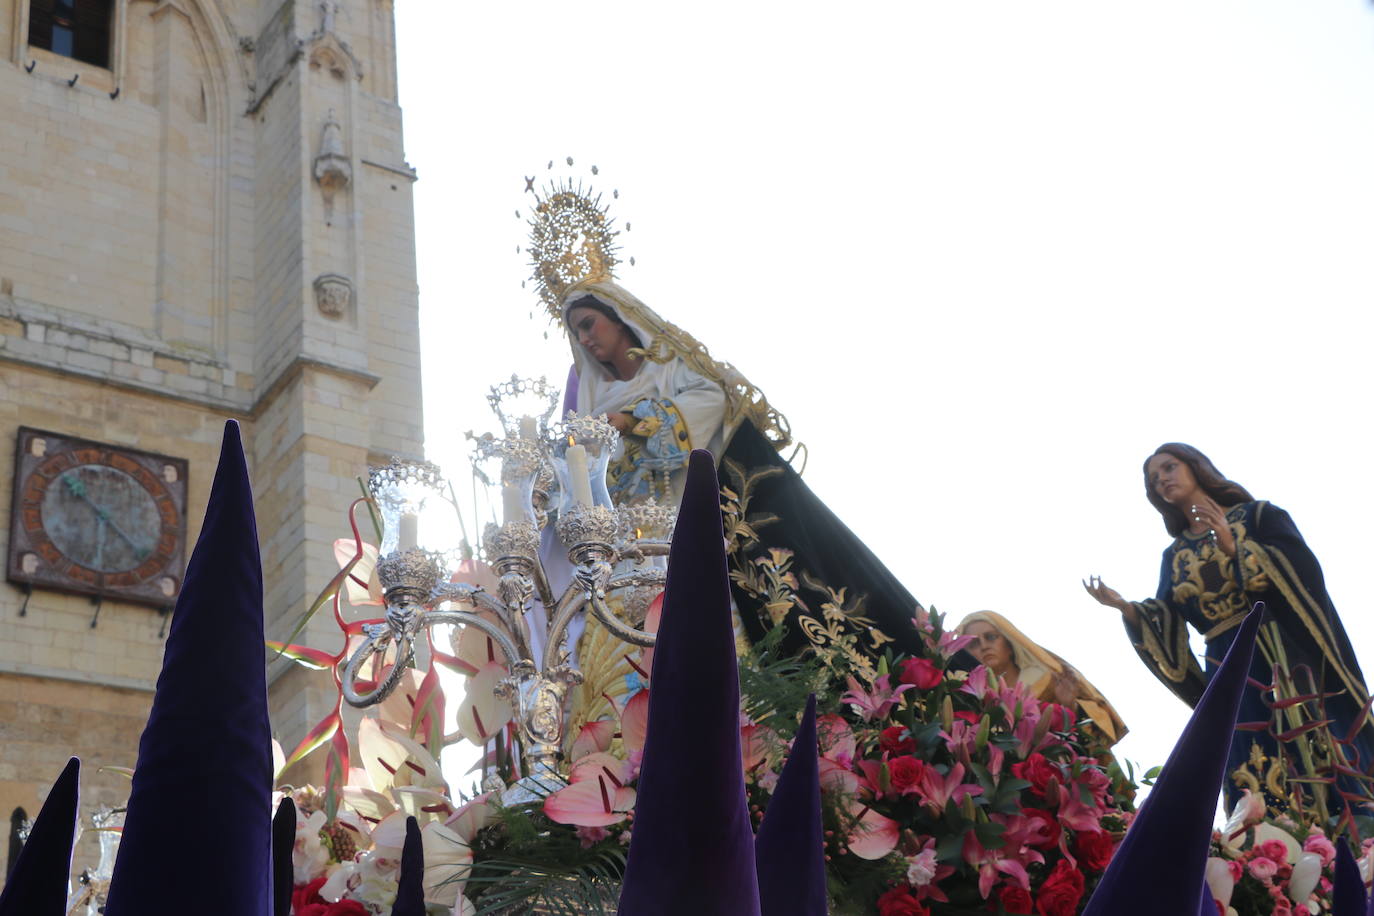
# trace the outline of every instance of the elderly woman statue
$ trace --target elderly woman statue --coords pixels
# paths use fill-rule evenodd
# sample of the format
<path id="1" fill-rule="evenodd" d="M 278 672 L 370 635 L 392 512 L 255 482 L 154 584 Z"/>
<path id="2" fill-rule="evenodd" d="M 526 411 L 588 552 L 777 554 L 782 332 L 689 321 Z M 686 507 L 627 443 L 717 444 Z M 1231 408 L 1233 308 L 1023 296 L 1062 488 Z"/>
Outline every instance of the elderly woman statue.
<path id="1" fill-rule="evenodd" d="M 1273 716 L 1254 683 L 1272 684 L 1276 665 L 1298 679 L 1280 690 L 1305 693 L 1308 684 L 1297 671 L 1307 668 L 1319 690 L 1327 694 L 1324 714 L 1331 719 L 1331 733 L 1339 739 L 1354 731 L 1355 763 L 1363 767 L 1373 763 L 1367 687 L 1349 640 L 1327 592 L 1321 568 L 1287 512 L 1265 500 L 1255 500 L 1244 487 L 1224 477 L 1204 454 L 1188 444 L 1168 443 L 1159 447 L 1143 464 L 1146 496 L 1160 513 L 1172 541 L 1163 552 L 1158 591 L 1153 599 L 1130 602 L 1095 576 L 1084 586 L 1097 601 L 1119 611 L 1135 652 L 1156 676 L 1190 706 L 1195 705 L 1234 637 L 1237 626 L 1256 602 L 1265 602 L 1268 623 L 1251 670 L 1252 685 L 1243 696 L 1239 722 L 1269 721 Z M 1260 788 L 1271 765 L 1260 767 L 1255 749 L 1272 758 L 1274 745 L 1262 732 L 1236 731 L 1232 741 L 1227 772 L 1250 788 Z M 1189 649 L 1189 625 L 1203 635 L 1206 645 L 1204 670 Z"/>
<path id="2" fill-rule="evenodd" d="M 1026 636 L 1003 616 L 991 611 L 980 611 L 968 615 L 957 625 L 957 633 L 974 638 L 965 651 L 1006 683 L 1016 682 L 1025 685 L 1030 693 L 1043 701 L 1056 703 L 1074 710 L 1091 722 L 1101 736 L 1105 747 L 1112 747 L 1126 735 L 1128 729 L 1109 701 L 1070 664 Z"/>

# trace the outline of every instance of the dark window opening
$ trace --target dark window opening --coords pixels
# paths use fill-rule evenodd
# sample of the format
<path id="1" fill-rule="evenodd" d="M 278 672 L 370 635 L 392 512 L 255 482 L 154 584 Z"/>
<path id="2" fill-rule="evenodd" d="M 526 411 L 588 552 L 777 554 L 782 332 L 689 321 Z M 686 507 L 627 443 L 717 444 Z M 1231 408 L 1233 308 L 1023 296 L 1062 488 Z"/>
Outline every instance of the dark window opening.
<path id="1" fill-rule="evenodd" d="M 111 29 L 113 14 L 113 0 L 30 0 L 29 44 L 100 67 L 108 67 L 110 59 Z"/>

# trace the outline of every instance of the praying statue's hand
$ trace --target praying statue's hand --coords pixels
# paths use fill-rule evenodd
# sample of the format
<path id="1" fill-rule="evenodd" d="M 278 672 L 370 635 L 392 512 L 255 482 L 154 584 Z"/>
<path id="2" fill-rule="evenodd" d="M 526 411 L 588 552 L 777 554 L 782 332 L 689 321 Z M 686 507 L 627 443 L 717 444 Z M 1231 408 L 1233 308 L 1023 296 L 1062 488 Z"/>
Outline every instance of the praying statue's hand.
<path id="1" fill-rule="evenodd" d="M 1134 625 L 1137 620 L 1137 613 L 1133 605 L 1127 601 L 1116 591 L 1104 583 L 1100 577 L 1092 576 L 1082 583 L 1086 591 L 1097 601 L 1102 605 L 1114 608 L 1121 612 L 1128 623 Z"/>
<path id="2" fill-rule="evenodd" d="M 607 415 L 608 422 L 618 430 L 623 435 L 630 434 L 633 429 L 638 422 L 632 414 L 625 412 L 615 412 Z"/>

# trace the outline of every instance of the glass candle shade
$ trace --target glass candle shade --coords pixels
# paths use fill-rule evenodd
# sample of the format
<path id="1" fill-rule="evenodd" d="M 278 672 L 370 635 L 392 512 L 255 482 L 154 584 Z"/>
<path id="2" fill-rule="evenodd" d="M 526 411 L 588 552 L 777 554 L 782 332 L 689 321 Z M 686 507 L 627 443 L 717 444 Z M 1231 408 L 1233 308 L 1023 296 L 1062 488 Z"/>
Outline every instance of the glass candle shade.
<path id="1" fill-rule="evenodd" d="M 574 505 L 593 505 L 611 508 L 612 503 L 607 486 L 606 475 L 612 453 L 619 442 L 619 432 L 602 418 L 572 415 L 557 431 L 553 446 L 554 469 L 558 477 L 560 494 L 559 507 L 563 511 Z"/>
<path id="2" fill-rule="evenodd" d="M 421 520 L 426 510 L 436 504 L 448 502 L 444 494 L 444 482 L 441 471 L 432 463 L 394 460 L 386 466 L 371 468 L 369 474 L 369 488 L 381 514 L 383 532 L 379 552 L 383 557 L 400 550 L 437 546 L 425 543 Z"/>

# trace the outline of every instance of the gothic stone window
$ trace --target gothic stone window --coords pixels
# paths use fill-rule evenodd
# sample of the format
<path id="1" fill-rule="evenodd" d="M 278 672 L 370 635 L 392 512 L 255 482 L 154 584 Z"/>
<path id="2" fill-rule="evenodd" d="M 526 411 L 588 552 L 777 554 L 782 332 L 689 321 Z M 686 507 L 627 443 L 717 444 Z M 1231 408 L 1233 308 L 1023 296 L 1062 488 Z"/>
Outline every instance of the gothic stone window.
<path id="1" fill-rule="evenodd" d="M 29 44 L 100 67 L 109 67 L 112 25 L 114 0 L 30 0 Z"/>

